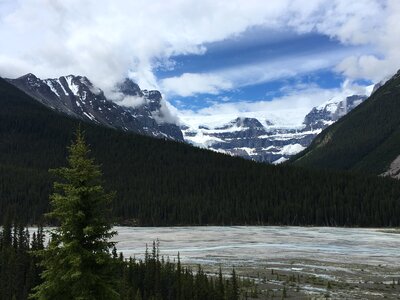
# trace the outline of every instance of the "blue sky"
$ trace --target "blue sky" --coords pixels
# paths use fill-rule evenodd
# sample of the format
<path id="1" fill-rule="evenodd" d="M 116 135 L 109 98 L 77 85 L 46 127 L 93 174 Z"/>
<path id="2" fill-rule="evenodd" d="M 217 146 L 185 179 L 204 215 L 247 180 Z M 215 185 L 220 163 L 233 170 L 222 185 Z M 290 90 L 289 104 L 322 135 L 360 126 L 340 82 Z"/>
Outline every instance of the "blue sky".
<path id="1" fill-rule="evenodd" d="M 171 56 L 170 61 L 170 66 L 157 68 L 155 74 L 159 81 L 173 77 L 179 77 L 186 73 L 199 74 L 208 74 L 219 73 L 227 69 L 245 70 L 247 66 L 256 64 L 265 65 L 289 61 L 301 57 L 326 59 L 328 61 L 320 66 L 316 66 L 303 72 L 296 72 L 296 66 L 293 66 L 293 74 L 283 75 L 276 78 L 266 79 L 260 82 L 238 82 L 231 87 L 208 93 L 197 92 L 190 95 L 181 95 L 172 91 L 169 99 L 172 104 L 179 108 L 197 110 L 218 102 L 254 101 L 269 100 L 284 96 L 288 87 L 301 85 L 317 86 L 323 89 L 332 89 L 339 88 L 346 79 L 344 75 L 333 69 L 339 60 L 350 54 L 374 54 L 372 47 L 348 45 L 344 45 L 337 40 L 321 34 L 313 33 L 300 34 L 288 31 L 273 31 L 257 27 L 246 31 L 242 34 L 225 40 L 212 43 L 204 44 L 205 49 L 204 53 L 187 55 Z M 359 80 L 355 83 L 366 85 L 371 84 L 370 80 Z M 322 102 L 330 99 L 321 99 Z"/>
<path id="2" fill-rule="evenodd" d="M 400 68 L 400 0 L 289 0 L 271 1 L 249 0 L 152 0 L 87 0 L 84 5 L 78 0 L 0 0 L 0 39 L 5 42 L 0 49 L 0 76 L 13 78 L 31 72 L 42 78 L 57 77 L 68 74 L 86 75 L 113 100 L 114 85 L 128 76 L 144 89 L 159 89 L 163 95 L 172 120 L 190 122 L 195 119 L 204 120 L 219 116 L 223 122 L 236 116 L 256 115 L 264 118 L 267 114 L 300 122 L 309 109 L 334 97 L 343 97 L 353 93 L 364 93 L 367 85 L 387 78 Z"/>
<path id="3" fill-rule="evenodd" d="M 203 44 L 207 50 L 204 54 L 196 55 L 183 55 L 170 57 L 177 63 L 172 70 L 168 70 L 162 69 L 156 74 L 161 78 L 173 76 L 186 72 L 206 72 L 232 65 L 243 65 L 251 63 L 256 63 L 260 61 L 273 60 L 293 56 L 304 53 L 315 53 L 340 49 L 345 48 L 342 44 L 326 36 L 318 34 L 297 34 L 295 33 L 264 30 L 260 28 L 248 30 L 236 37 L 217 42 Z"/>

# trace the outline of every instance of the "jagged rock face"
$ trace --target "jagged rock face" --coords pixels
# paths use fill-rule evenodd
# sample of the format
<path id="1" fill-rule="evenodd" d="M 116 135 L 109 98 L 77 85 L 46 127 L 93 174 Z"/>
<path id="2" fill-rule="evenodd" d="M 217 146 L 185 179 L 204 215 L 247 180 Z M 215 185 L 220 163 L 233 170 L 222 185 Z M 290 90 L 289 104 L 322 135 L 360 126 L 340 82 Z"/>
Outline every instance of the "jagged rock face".
<path id="1" fill-rule="evenodd" d="M 138 85 L 132 81 L 126 78 L 121 84 L 117 85 L 117 89 L 122 93 L 126 95 L 133 96 L 137 96 L 142 97 L 143 95 L 143 93 Z"/>
<path id="2" fill-rule="evenodd" d="M 332 124 L 354 108 L 368 97 L 361 95 L 353 95 L 341 100 L 333 99 L 320 106 L 314 108 L 305 116 L 303 125 L 296 128 L 289 128 L 277 125 L 268 120 L 261 121 L 255 118 L 237 118 L 233 120 L 225 125 L 213 128 L 204 125 L 193 128 L 186 126 L 181 127 L 186 141 L 195 145 L 211 149 L 216 151 L 251 159 L 262 162 L 275 163 L 279 163 L 283 162 L 306 148 L 319 133 L 328 126 Z"/>
<path id="3" fill-rule="evenodd" d="M 306 115 L 304 121 L 305 129 L 308 130 L 318 129 L 322 128 L 323 129 L 332 124 L 353 109 L 368 97 L 364 95 L 354 95 L 347 97 L 343 100 L 336 101 L 334 100 L 329 101 L 321 106 L 315 107 Z"/>
<path id="4" fill-rule="evenodd" d="M 107 126 L 160 138 L 164 138 L 183 141 L 182 133 L 179 127 L 175 124 L 162 122 L 162 112 L 160 111 L 162 98 L 158 91 L 142 91 L 137 84 L 128 79 L 116 87 L 116 91 L 124 96 L 129 96 L 142 97 L 143 104 L 133 108 L 121 106 L 112 101 L 108 100 L 102 91 L 94 86 L 86 77 L 70 75 L 61 77 L 57 79 L 49 79 L 41 80 L 31 73 L 16 79 L 9 79 L 7 80 L 43 104 L 55 110 L 72 116 L 78 118 Z"/>

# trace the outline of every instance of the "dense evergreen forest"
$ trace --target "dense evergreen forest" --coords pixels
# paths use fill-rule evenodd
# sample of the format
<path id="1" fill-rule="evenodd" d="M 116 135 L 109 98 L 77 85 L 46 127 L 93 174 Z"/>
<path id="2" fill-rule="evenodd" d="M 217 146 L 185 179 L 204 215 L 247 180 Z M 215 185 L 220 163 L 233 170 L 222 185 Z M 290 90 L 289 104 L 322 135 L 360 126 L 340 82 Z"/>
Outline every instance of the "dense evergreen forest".
<path id="1" fill-rule="evenodd" d="M 218 224 L 222 225 L 239 224 L 341 225 L 378 226 L 400 226 L 400 186 L 397 181 L 360 174 L 310 170 L 289 166 L 271 166 L 195 148 L 185 144 L 140 136 L 82 122 L 82 127 L 92 150 L 92 155 L 102 166 L 106 189 L 116 191 L 116 196 L 112 209 L 118 223 L 143 225 Z M 52 192 L 51 183 L 54 178 L 47 170 L 66 164 L 66 147 L 73 138 L 73 133 L 80 122 L 50 110 L 0 78 L 0 189 L 0 219 L 6 215 L 17 216 L 21 222 L 37 223 L 42 221 L 42 215 L 49 209 L 48 195 Z"/>
<path id="2" fill-rule="evenodd" d="M 90 156 L 90 151 L 79 129 L 75 140 L 69 148 L 68 166 L 52 170 L 59 177 L 54 183 L 54 192 L 50 197 L 51 210 L 45 217 L 57 220 L 58 226 L 47 233 L 48 243 L 44 243 L 45 235 L 41 227 L 30 237 L 29 231 L 20 225 L 11 226 L 8 217 L 0 234 L 0 300 L 50 299 L 65 300 L 77 299 L 84 300 L 128 300 L 151 299 L 155 300 L 170 299 L 238 300 L 240 295 L 239 283 L 234 270 L 230 279 L 223 278 L 221 270 L 216 280 L 205 275 L 200 266 L 194 273 L 188 268 L 181 266 L 179 255 L 175 264 L 159 256 L 158 246 L 154 241 L 151 253 L 146 249 L 144 260 L 138 261 L 134 258 L 124 259 L 122 253 L 118 256 L 115 243 L 110 240 L 115 235 L 109 215 L 109 208 L 114 195 L 104 190 L 102 183 L 102 173 L 100 167 Z"/>
<path id="3" fill-rule="evenodd" d="M 387 170 L 390 164 L 400 153 L 400 105 L 399 101 L 400 97 L 400 70 L 396 75 L 376 91 L 365 101 L 334 124 L 330 126 L 317 136 L 309 147 L 292 159 L 295 165 L 318 168 L 325 168 L 341 170 L 352 170 L 376 175 L 381 174 Z"/>

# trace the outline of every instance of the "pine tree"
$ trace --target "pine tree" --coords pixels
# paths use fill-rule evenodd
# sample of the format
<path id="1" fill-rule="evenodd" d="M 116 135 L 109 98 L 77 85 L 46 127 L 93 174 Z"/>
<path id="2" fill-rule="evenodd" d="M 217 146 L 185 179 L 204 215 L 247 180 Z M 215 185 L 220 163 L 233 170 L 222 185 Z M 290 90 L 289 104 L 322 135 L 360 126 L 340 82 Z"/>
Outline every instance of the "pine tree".
<path id="1" fill-rule="evenodd" d="M 222 272 L 221 266 L 220 266 L 218 275 L 217 288 L 217 299 L 222 300 L 225 298 L 224 282 Z"/>
<path id="2" fill-rule="evenodd" d="M 232 279 L 231 277 L 232 284 L 231 289 L 229 295 L 229 300 L 238 300 L 239 298 L 239 290 L 236 273 L 234 268 L 233 267 L 232 274 Z"/>
<path id="3" fill-rule="evenodd" d="M 59 223 L 59 227 L 51 232 L 51 240 L 47 249 L 36 251 L 41 259 L 44 270 L 42 274 L 43 283 L 36 287 L 31 298 L 38 299 L 78 299 L 82 300 L 113 299 L 118 299 L 119 295 L 116 291 L 116 284 L 112 278 L 113 262 L 110 251 L 114 245 L 109 239 L 116 233 L 111 230 L 111 224 L 107 218 L 108 210 L 113 195 L 105 192 L 101 184 L 101 172 L 99 166 L 95 164 L 93 159 L 89 158 L 90 151 L 79 128 L 75 140 L 69 148 L 68 166 L 52 171 L 57 175 L 61 177 L 62 181 L 54 183 L 55 192 L 50 197 L 52 209 L 47 217 L 53 218 Z"/>

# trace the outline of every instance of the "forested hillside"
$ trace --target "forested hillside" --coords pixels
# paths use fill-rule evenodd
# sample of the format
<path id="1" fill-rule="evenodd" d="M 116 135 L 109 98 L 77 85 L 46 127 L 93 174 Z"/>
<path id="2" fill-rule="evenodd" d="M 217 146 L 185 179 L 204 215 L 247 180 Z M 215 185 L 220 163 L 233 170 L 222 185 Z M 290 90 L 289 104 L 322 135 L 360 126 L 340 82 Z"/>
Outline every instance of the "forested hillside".
<path id="1" fill-rule="evenodd" d="M 180 143 L 156 139 L 84 123 L 82 127 L 96 162 L 101 163 L 106 187 L 117 192 L 113 206 L 113 214 L 120 223 L 146 225 L 211 224 L 260 224 L 329 225 L 400 226 L 400 185 L 395 180 L 324 171 L 315 171 L 289 166 L 269 166 L 196 148 Z M 48 197 L 53 179 L 47 169 L 66 165 L 66 147 L 72 140 L 78 121 L 51 111 L 0 78 L 0 219 L 9 214 L 24 221 L 35 223 L 42 219 L 42 215 L 48 208 Z"/>
<path id="2" fill-rule="evenodd" d="M 324 168 L 344 170 L 353 170 L 359 172 L 374 174 L 381 174 L 386 171 L 391 163 L 400 153 L 400 70 L 396 75 L 382 86 L 365 101 L 352 111 L 317 136 L 309 147 L 292 160 L 295 165 L 318 168 Z"/>

